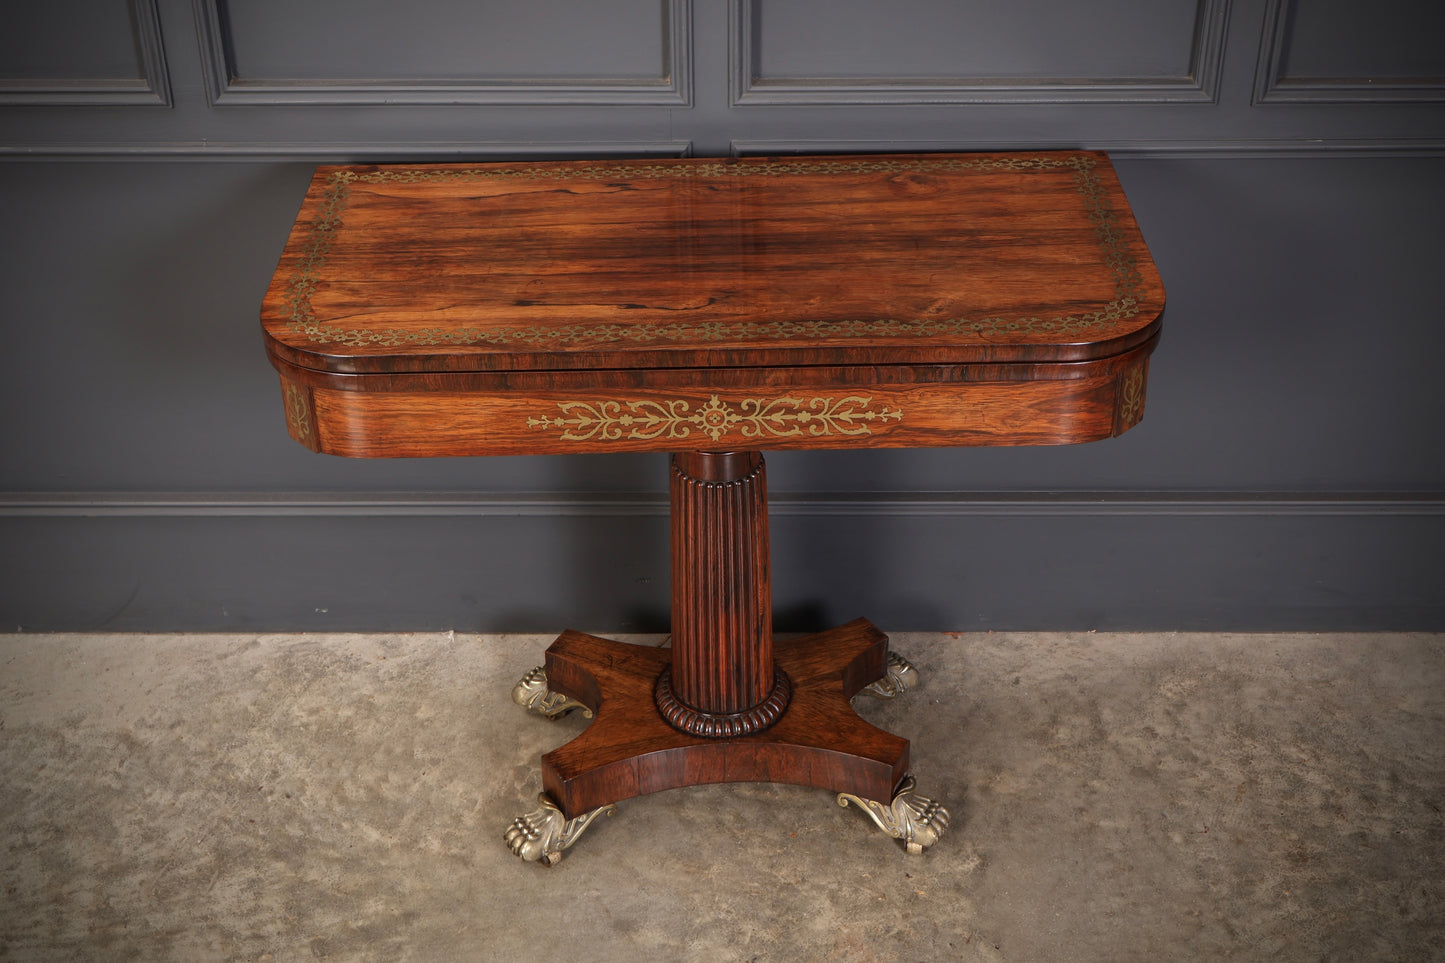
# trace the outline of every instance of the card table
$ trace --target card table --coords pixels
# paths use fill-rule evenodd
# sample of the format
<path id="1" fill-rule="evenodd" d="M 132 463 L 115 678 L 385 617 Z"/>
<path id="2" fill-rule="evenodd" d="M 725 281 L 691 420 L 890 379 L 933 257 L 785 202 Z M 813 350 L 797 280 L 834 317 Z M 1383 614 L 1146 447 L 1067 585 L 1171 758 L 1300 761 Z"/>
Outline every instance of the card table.
<path id="1" fill-rule="evenodd" d="M 947 828 L 947 809 L 914 791 L 907 741 L 864 722 L 851 703 L 860 692 L 891 697 L 915 684 L 917 673 L 865 619 L 802 638 L 773 639 L 764 450 L 1073 444 L 1115 437 L 1139 422 L 1165 300 L 1161 282 L 1108 157 L 1097 151 L 325 166 L 316 171 L 261 308 L 267 352 L 280 377 L 288 433 L 311 450 L 356 458 L 670 451 L 672 618 L 670 647 L 641 646 L 565 631 L 513 693 L 518 703 L 550 716 L 579 710 L 593 719 L 575 740 L 543 756 L 540 808 L 512 821 L 505 841 L 522 858 L 553 864 L 597 816 L 622 800 L 684 785 L 770 780 L 831 790 L 919 853 Z"/>

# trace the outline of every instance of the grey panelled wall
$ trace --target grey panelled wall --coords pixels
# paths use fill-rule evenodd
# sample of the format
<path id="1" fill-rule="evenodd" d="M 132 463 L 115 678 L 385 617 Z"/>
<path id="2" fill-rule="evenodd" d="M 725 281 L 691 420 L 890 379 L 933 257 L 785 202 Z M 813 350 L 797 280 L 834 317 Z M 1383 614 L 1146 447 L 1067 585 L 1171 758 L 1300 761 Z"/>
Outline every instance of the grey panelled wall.
<path id="1" fill-rule="evenodd" d="M 1170 293 L 1163 344 L 1154 358 L 1146 420 L 1119 440 L 1072 448 L 829 452 L 770 455 L 775 586 L 780 627 L 803 628 L 865 614 L 886 628 L 1445 629 L 1445 340 L 1441 229 L 1445 217 L 1445 7 L 1406 0 L 1022 0 L 1007 5 L 976 0 L 417 0 L 404 6 L 381 0 L 61 0 L 0 6 L 0 306 L 7 353 L 0 408 L 0 630 L 657 629 L 667 621 L 666 475 L 660 455 L 357 462 L 312 455 L 289 440 L 257 325 L 258 305 L 313 166 L 320 161 L 1073 147 L 1110 150 Z"/>

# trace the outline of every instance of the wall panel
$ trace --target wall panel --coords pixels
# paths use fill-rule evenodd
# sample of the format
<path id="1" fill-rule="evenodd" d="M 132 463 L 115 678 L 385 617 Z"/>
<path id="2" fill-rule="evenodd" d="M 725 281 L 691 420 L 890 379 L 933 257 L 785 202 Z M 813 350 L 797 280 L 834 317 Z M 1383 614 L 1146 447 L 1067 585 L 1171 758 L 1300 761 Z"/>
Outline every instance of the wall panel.
<path id="1" fill-rule="evenodd" d="M 1378 0 L 1365 5 L 1345 0 L 1269 0 L 1256 97 L 1262 103 L 1445 102 L 1445 6 L 1408 0 Z"/>
<path id="2" fill-rule="evenodd" d="M 811 0 L 610 0 L 584 5 L 516 0 L 428 0 L 418 3 L 252 0 L 60 0 L 59 4 L 12 5 L 13 10 L 64 10 L 39 45 L 16 39 L 11 46 L 70 62 L 68 79 L 21 58 L 0 91 L 0 157 L 237 157 L 367 159 L 522 156 L 787 150 L 967 149 L 1074 147 L 1159 153 L 1440 152 L 1445 146 L 1445 113 L 1439 105 L 1439 20 L 1435 6 L 1385 0 L 1378 16 L 1344 0 L 1102 0 L 1098 3 L 907 0 L 897 4 Z M 85 110 L 85 105 L 159 103 L 174 89 L 174 110 L 149 112 Z M 144 70 L 116 21 L 131 9 Z M 103 64 L 118 53 L 129 58 L 122 69 Z M 42 101 L 81 109 L 31 109 Z M 1339 101 L 1370 100 L 1368 112 Z"/>
<path id="3" fill-rule="evenodd" d="M 689 5 L 681 0 L 610 0 L 589 4 L 583 16 L 566 0 L 498 0 L 485 4 L 456 0 L 426 0 L 403 4 L 373 0 L 315 0 L 302 4 L 271 0 L 195 0 L 211 96 L 216 104 L 368 105 L 411 104 L 687 104 L 688 96 Z M 596 22 L 609 24 L 608 42 L 598 43 Z"/>
<path id="4" fill-rule="evenodd" d="M 44 3 L 11 3 L 0 6 L 0 105 L 66 105 L 71 106 L 170 105 L 170 92 L 155 0 L 48 0 Z"/>
<path id="5" fill-rule="evenodd" d="M 1097 3 L 1066 5 L 1047 0 L 997 4 L 980 1 L 947 4 L 918 0 L 879 4 L 863 0 L 735 0 L 735 102 L 743 104 L 906 104 L 1018 102 L 1176 102 L 1214 100 L 1228 4 L 1223 0 L 1103 0 Z"/>

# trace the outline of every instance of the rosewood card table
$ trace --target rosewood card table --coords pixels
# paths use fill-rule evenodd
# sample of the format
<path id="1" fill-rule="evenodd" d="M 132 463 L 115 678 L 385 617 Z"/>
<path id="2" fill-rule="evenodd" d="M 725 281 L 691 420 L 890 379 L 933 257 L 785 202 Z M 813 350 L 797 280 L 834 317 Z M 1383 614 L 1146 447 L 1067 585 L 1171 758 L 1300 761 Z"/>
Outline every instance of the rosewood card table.
<path id="1" fill-rule="evenodd" d="M 1159 336 L 1164 290 L 1107 156 L 1094 152 L 1053 152 L 324 167 L 316 171 L 264 302 L 262 317 L 269 357 L 279 371 L 289 434 L 311 450 L 358 458 L 526 454 L 671 451 L 671 646 L 649 648 L 565 631 L 513 693 L 517 701 L 550 717 L 576 708 L 593 720 L 575 740 L 543 756 L 541 808 L 513 820 L 505 840 L 522 858 L 553 864 L 594 818 L 620 800 L 675 787 L 731 781 L 776 781 L 826 789 L 857 805 L 914 853 L 935 842 L 948 823 L 945 807 L 914 792 L 907 741 L 865 723 L 850 705 L 858 693 L 898 694 L 917 674 L 864 619 L 804 638 L 773 640 L 763 449 L 1072 444 L 1120 435 L 1142 418 L 1149 356 Z"/>

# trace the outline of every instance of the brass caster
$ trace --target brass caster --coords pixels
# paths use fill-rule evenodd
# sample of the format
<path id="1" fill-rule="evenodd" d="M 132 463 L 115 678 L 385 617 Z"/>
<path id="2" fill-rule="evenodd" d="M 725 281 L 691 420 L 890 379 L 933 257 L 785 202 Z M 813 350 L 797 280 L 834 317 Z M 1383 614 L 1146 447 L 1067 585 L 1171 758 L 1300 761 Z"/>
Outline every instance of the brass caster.
<path id="1" fill-rule="evenodd" d="M 513 701 L 527 710 L 534 711 L 554 721 L 572 710 L 581 709 L 585 717 L 589 719 L 593 717 L 593 711 L 580 702 L 552 691 L 548 688 L 545 668 L 540 666 L 528 672 L 511 692 Z"/>
<path id="2" fill-rule="evenodd" d="M 525 861 L 539 863 L 545 866 L 554 865 L 562 859 L 563 851 L 574 843 L 597 817 L 603 814 L 612 815 L 617 810 L 614 804 L 605 805 L 569 821 L 546 793 L 541 793 L 538 799 L 541 808 L 514 819 L 503 837 L 512 853 Z"/>
<path id="3" fill-rule="evenodd" d="M 890 649 L 885 677 L 863 688 L 860 693 L 883 699 L 895 698 L 917 685 L 919 677 L 918 670 L 907 659 Z"/>
<path id="4" fill-rule="evenodd" d="M 839 793 L 838 804 L 846 808 L 850 801 L 862 808 L 883 831 L 892 837 L 903 840 L 908 853 L 916 855 L 937 842 L 946 830 L 949 819 L 949 812 L 937 801 L 914 794 L 915 778 L 910 774 L 904 778 L 891 802 L 887 804 L 846 793 Z"/>

